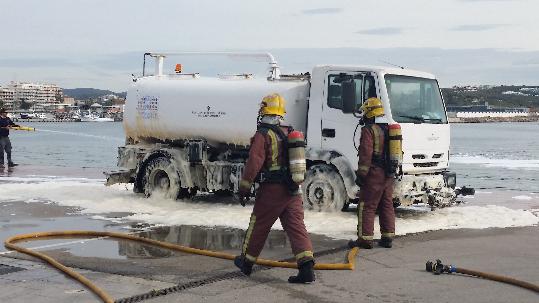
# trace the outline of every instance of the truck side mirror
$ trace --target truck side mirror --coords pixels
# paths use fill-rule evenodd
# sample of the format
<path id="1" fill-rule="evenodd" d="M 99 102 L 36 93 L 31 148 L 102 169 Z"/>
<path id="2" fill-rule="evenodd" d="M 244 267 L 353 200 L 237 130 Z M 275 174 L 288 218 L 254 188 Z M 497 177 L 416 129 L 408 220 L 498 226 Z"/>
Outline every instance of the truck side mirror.
<path id="1" fill-rule="evenodd" d="M 353 81 L 346 81 L 342 82 L 342 100 L 343 104 L 342 109 L 343 113 L 353 113 L 356 111 L 358 102 L 357 98 L 356 87 L 356 81 L 352 80 Z"/>

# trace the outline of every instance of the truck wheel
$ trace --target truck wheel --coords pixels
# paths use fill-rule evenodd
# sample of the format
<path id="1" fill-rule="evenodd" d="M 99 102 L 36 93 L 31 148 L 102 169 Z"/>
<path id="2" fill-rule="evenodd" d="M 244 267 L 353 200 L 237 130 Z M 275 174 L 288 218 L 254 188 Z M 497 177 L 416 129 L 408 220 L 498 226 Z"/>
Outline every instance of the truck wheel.
<path id="1" fill-rule="evenodd" d="M 324 164 L 317 164 L 308 169 L 305 180 L 302 186 L 304 206 L 305 209 L 320 211 L 341 211 L 347 206 L 348 198 L 344 183 L 339 173 L 335 171 L 332 167 Z"/>
<path id="2" fill-rule="evenodd" d="M 143 182 L 144 194 L 148 197 L 156 193 L 159 193 L 163 195 L 167 198 L 174 199 L 178 198 L 181 192 L 180 179 L 175 167 L 169 159 L 165 157 L 159 157 L 150 161 L 146 167 L 144 176 L 142 182 Z"/>

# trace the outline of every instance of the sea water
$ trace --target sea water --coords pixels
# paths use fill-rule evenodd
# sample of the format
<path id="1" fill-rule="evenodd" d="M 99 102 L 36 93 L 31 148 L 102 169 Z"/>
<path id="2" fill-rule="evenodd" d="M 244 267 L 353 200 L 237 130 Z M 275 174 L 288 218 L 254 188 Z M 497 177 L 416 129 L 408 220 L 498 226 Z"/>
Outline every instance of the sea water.
<path id="1" fill-rule="evenodd" d="M 222 226 L 234 228 L 246 228 L 253 204 L 244 208 L 231 199 L 215 199 L 210 196 L 197 196 L 194 200 L 173 201 L 155 197 L 148 199 L 133 193 L 131 186 L 119 185 L 105 188 L 103 175 L 94 172 L 115 169 L 117 147 L 123 145 L 124 139 L 121 123 L 31 123 L 27 126 L 37 127 L 37 132 L 13 132 L 11 137 L 14 148 L 14 159 L 21 164 L 11 174 L 0 177 L 0 202 L 21 203 L 50 203 L 78 208 L 82 214 L 101 220 L 139 222 L 155 225 L 179 225 Z M 431 211 L 428 207 L 413 207 L 397 209 L 397 234 L 402 234 L 441 229 L 477 228 L 526 226 L 538 224 L 539 194 L 538 180 L 539 174 L 539 136 L 535 135 L 539 130 L 539 123 L 501 123 L 497 124 L 452 124 L 451 169 L 457 173 L 459 185 L 466 185 L 479 189 L 475 197 L 464 199 L 464 205 Z M 357 218 L 353 213 L 328 213 L 306 212 L 305 221 L 309 232 L 340 239 L 354 238 Z M 280 223 L 276 223 L 274 228 L 281 229 Z"/>
<path id="2" fill-rule="evenodd" d="M 457 179 L 460 184 L 467 184 L 480 190 L 486 190 L 497 189 L 539 193 L 539 123 L 495 123 L 473 124 L 451 124 L 451 143 L 450 166 L 458 174 Z"/>

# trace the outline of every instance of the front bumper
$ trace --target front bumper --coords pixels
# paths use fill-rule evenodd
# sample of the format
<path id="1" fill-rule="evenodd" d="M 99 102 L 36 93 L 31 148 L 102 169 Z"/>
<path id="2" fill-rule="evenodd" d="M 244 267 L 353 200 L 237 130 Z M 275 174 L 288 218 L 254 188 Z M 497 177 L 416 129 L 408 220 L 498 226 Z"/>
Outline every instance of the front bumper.
<path id="1" fill-rule="evenodd" d="M 458 203 L 457 198 L 458 195 L 464 195 L 473 194 L 473 189 L 464 187 L 460 188 L 456 188 L 456 174 L 451 172 L 441 172 L 435 174 L 413 175 L 404 175 L 395 182 L 393 201 L 396 206 L 400 205 L 405 206 L 422 203 L 428 205 L 432 208 L 445 207 Z"/>

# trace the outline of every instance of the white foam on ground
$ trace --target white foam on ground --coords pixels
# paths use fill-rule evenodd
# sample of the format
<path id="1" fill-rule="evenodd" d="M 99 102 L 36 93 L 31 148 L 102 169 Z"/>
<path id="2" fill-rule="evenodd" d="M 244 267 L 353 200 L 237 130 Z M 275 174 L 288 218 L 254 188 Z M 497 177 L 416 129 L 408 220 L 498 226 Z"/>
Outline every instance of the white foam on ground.
<path id="1" fill-rule="evenodd" d="M 482 165 L 486 167 L 502 167 L 510 169 L 518 169 L 539 170 L 539 160 L 525 160 L 503 159 L 494 159 L 480 156 L 454 155 L 456 156 L 451 156 L 450 163 L 469 164 L 475 164 Z"/>
<path id="2" fill-rule="evenodd" d="M 22 178 L 16 183 L 5 181 L 16 181 L 12 178 L 0 177 L 0 202 L 29 203 L 44 201 L 53 201 L 61 205 L 81 208 L 81 212 L 94 215 L 94 219 L 103 219 L 107 213 L 132 213 L 123 217 L 109 219 L 114 221 L 121 220 L 142 221 L 150 224 L 173 225 L 224 226 L 243 229 L 247 228 L 252 205 L 244 208 L 231 200 L 217 203 L 185 201 L 177 201 L 155 198 L 147 199 L 132 192 L 130 186 L 118 185 L 110 187 L 105 187 L 102 180 L 93 179 L 59 178 Z M 494 227 L 498 228 L 539 225 L 539 219 L 532 211 L 510 209 L 506 207 L 490 205 L 491 206 L 458 206 L 437 210 L 432 212 L 426 209 L 412 208 L 406 210 L 405 218 L 397 218 L 396 226 L 397 234 L 401 235 L 432 230 L 469 228 L 478 229 Z M 355 213 L 326 213 L 306 212 L 305 221 L 308 231 L 312 233 L 320 234 L 339 239 L 350 239 L 356 237 L 357 218 Z M 273 229 L 282 229 L 281 225 L 277 222 Z M 378 221 L 374 223 L 377 229 Z M 378 232 L 374 235 L 379 236 Z"/>
<path id="3" fill-rule="evenodd" d="M 532 200 L 533 198 L 529 196 L 523 195 L 518 195 L 520 196 L 516 196 L 512 197 L 513 199 L 520 200 Z"/>

